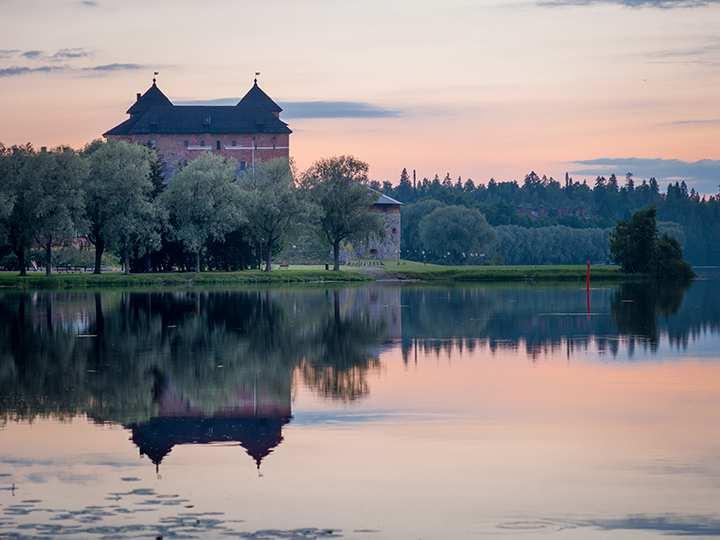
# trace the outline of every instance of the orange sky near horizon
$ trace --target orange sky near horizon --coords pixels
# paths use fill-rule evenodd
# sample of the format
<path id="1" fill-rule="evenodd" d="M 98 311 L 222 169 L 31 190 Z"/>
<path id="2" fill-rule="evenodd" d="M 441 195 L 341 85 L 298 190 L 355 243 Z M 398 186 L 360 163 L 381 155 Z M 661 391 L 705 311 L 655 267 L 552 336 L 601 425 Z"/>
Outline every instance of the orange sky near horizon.
<path id="1" fill-rule="evenodd" d="M 418 177 L 449 174 L 478 181 L 518 179 L 531 170 L 561 178 L 565 172 L 585 169 L 575 163 L 596 158 L 645 158 L 648 174 L 666 177 L 661 160 L 676 159 L 688 164 L 684 176 L 703 193 L 715 193 L 720 174 L 720 115 L 717 92 L 720 81 L 720 4 L 712 0 L 691 8 L 660 8 L 651 0 L 639 9 L 626 6 L 629 0 L 590 0 L 581 6 L 549 6 L 539 0 L 486 1 L 450 0 L 442 6 L 426 0 L 387 3 L 375 0 L 352 3 L 278 0 L 257 4 L 210 0 L 201 6 L 188 0 L 172 2 L 2 0 L 4 13 L 0 26 L 0 140 L 6 145 L 32 142 L 35 146 L 66 144 L 79 147 L 125 119 L 136 92 L 147 89 L 154 69 L 160 70 L 159 85 L 171 99 L 180 101 L 240 97 L 248 90 L 254 71 L 261 71 L 261 86 L 280 103 L 320 101 L 330 114 L 338 101 L 374 107 L 377 113 L 365 117 L 285 118 L 293 130 L 291 152 L 301 170 L 319 158 L 348 152 L 370 163 L 372 178 L 397 181 L 401 168 L 417 169 Z M 698 172 L 690 162 L 709 159 L 709 171 Z M 614 172 L 625 175 L 624 163 Z"/>

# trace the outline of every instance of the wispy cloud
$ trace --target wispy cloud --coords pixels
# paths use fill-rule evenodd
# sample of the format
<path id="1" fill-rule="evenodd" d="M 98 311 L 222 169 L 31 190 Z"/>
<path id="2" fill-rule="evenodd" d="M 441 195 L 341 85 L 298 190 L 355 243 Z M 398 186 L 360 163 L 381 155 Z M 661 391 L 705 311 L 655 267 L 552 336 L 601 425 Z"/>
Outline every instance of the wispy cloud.
<path id="1" fill-rule="evenodd" d="M 54 65 L 44 65 L 42 66 L 31 67 L 23 66 L 13 66 L 0 68 L 0 78 L 14 77 L 39 73 L 47 73 L 67 71 L 68 68 L 64 66 Z"/>
<path id="2" fill-rule="evenodd" d="M 720 0 L 537 0 L 537 4 L 541 6 L 552 7 L 575 6 L 614 5 L 618 5 L 633 8 L 650 8 L 665 9 L 688 8 L 697 8 L 720 4 Z"/>
<path id="3" fill-rule="evenodd" d="M 403 116 L 403 111 L 366 102 L 352 101 L 282 101 L 278 104 L 284 109 L 283 117 L 289 119 L 329 119 L 352 118 L 385 118 Z M 236 105 L 241 97 L 230 97 L 205 100 L 193 100 L 177 101 L 176 105 L 207 105 L 211 106 Z"/>
<path id="4" fill-rule="evenodd" d="M 17 58 L 34 61 L 40 60 L 47 61 L 60 61 L 91 57 L 94 52 L 90 49 L 79 47 L 73 47 L 71 48 L 62 48 L 53 53 L 46 53 L 41 50 L 0 49 L 0 59 Z"/>
<path id="5" fill-rule="evenodd" d="M 93 51 L 89 49 L 83 48 L 64 48 L 59 50 L 52 55 L 52 58 L 57 60 L 72 59 L 85 58 L 89 57 L 93 55 Z"/>
<path id="6" fill-rule="evenodd" d="M 88 72 L 104 72 L 127 71 L 131 71 L 143 69 L 150 69 L 144 65 L 133 63 L 113 63 L 109 64 L 98 65 L 89 67 L 79 68 L 83 71 Z"/>
<path id="7" fill-rule="evenodd" d="M 132 63 L 113 63 L 100 65 L 84 67 L 73 67 L 65 65 L 59 65 L 53 64 L 29 67 L 27 66 L 13 66 L 0 68 L 0 78 L 4 78 L 22 76 L 36 74 L 77 73 L 82 74 L 102 74 L 125 71 L 133 71 L 143 69 L 150 69 L 143 65 Z"/>
<path id="8" fill-rule="evenodd" d="M 79 4 L 86 7 L 97 7 L 99 6 L 99 2 L 95 0 L 80 0 Z"/>
<path id="9" fill-rule="evenodd" d="M 602 175 L 607 176 L 611 174 L 624 175 L 628 172 L 632 172 L 637 178 L 647 178 L 654 177 L 660 181 L 665 183 L 684 180 L 699 192 L 708 194 L 717 193 L 720 182 L 720 160 L 706 159 L 692 162 L 675 159 L 627 157 L 621 158 L 604 157 L 594 159 L 578 160 L 573 163 L 581 167 L 572 171 L 573 175 L 592 176 Z"/>
<path id="10" fill-rule="evenodd" d="M 668 122 L 662 125 L 677 126 L 681 126 L 704 125 L 720 125 L 720 118 L 700 118 L 698 119 L 685 119 Z"/>

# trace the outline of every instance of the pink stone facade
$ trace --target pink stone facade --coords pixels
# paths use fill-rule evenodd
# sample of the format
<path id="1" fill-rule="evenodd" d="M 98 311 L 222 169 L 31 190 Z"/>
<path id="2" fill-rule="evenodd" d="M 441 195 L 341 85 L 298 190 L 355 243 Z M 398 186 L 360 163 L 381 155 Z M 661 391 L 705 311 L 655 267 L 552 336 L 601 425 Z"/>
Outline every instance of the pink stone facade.
<path id="1" fill-rule="evenodd" d="M 277 158 L 289 159 L 289 134 L 259 134 L 255 135 L 211 134 L 200 134 L 185 134 L 108 135 L 107 138 L 113 140 L 122 140 L 133 143 L 145 145 L 155 148 L 163 163 L 167 177 L 171 176 L 180 168 L 190 161 L 206 152 L 216 153 L 226 158 L 232 158 L 237 162 L 239 171 L 251 167 L 255 164 Z"/>

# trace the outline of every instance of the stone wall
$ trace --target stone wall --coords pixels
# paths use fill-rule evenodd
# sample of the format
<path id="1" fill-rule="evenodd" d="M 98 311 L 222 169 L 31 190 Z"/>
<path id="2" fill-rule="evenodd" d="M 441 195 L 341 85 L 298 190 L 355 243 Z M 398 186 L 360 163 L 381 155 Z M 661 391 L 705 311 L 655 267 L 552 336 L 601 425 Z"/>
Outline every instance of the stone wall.
<path id="1" fill-rule="evenodd" d="M 356 242 L 348 254 L 348 259 L 376 259 L 386 261 L 398 261 L 400 257 L 401 225 L 400 207 L 389 205 L 374 205 L 373 210 L 381 215 L 384 226 L 384 234 L 381 238 L 373 235 L 365 241 L 361 242 Z"/>
<path id="2" fill-rule="evenodd" d="M 208 151 L 219 154 L 224 157 L 235 159 L 238 163 L 238 169 L 251 168 L 253 160 L 253 146 L 255 163 L 266 161 L 277 158 L 289 159 L 289 134 L 281 134 L 236 135 L 230 134 L 201 134 L 173 135 L 150 134 L 146 135 L 108 136 L 109 139 L 122 140 L 133 143 L 151 146 L 155 148 L 163 161 L 166 178 L 171 176 L 186 163 Z"/>

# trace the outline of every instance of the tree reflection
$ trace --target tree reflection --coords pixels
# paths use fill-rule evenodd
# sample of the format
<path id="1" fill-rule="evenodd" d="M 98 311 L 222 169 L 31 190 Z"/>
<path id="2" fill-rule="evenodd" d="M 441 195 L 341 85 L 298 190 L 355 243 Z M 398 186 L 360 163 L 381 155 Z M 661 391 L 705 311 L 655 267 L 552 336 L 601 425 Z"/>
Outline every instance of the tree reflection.
<path id="1" fill-rule="evenodd" d="M 258 462 L 282 440 L 281 427 L 290 420 L 293 377 L 297 372 L 324 397 L 348 400 L 367 394 L 366 372 L 378 363 L 379 347 L 385 339 L 386 324 L 370 315 L 365 306 L 353 304 L 352 291 L 326 293 L 321 290 L 278 292 L 262 290 L 235 292 L 94 293 L 23 293 L 5 295 L 0 303 L 2 354 L 0 361 L 0 405 L 4 419 L 26 419 L 49 415 L 62 419 L 82 413 L 97 422 L 120 423 L 133 431 L 133 441 L 157 464 L 174 444 L 236 440 Z"/>

